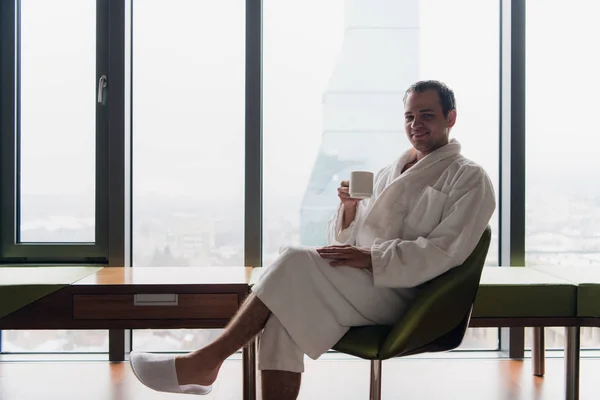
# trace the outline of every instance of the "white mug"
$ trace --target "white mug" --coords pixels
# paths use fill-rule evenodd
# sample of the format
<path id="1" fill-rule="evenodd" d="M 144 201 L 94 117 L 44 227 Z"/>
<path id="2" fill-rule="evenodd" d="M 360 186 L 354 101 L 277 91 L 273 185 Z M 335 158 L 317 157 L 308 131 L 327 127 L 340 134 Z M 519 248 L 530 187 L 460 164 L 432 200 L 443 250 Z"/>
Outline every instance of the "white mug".
<path id="1" fill-rule="evenodd" d="M 373 193 L 373 173 L 366 171 L 352 171 L 351 173 L 349 187 L 349 193 L 352 198 L 359 199 L 365 199 L 371 197 Z"/>

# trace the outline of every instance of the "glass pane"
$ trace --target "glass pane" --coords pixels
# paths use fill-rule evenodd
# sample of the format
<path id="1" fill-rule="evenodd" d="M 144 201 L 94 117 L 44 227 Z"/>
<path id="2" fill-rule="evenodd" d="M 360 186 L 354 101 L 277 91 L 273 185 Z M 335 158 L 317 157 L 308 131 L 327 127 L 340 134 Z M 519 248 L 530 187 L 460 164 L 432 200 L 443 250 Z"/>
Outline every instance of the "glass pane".
<path id="1" fill-rule="evenodd" d="M 133 268 L 183 266 L 242 266 L 244 261 L 244 223 L 245 41 L 245 0 L 202 2 L 195 0 L 172 0 L 166 8 L 163 0 L 141 0 L 133 2 L 133 99 Z M 134 331 L 134 345 L 136 349 L 181 349 L 198 347 L 213 339 L 213 331 Z"/>
<path id="2" fill-rule="evenodd" d="M 87 330 L 83 331 L 67 330 L 53 330 L 15 331 L 9 330 L 7 331 L 1 331 L 1 336 L 2 352 L 9 353 L 49 353 L 60 352 L 91 353 L 108 352 L 108 330 Z"/>
<path id="3" fill-rule="evenodd" d="M 446 82 L 456 92 L 459 118 L 451 134 L 463 144 L 463 154 L 482 165 L 497 185 L 498 165 L 498 65 L 499 19 L 497 3 L 474 0 L 453 2 L 442 0 L 404 0 L 386 3 L 384 8 L 381 2 L 264 0 L 264 242 L 263 253 L 264 263 L 269 264 L 277 257 L 280 247 L 291 244 L 325 245 L 325 227 L 338 202 L 336 188 L 340 180 L 348 177 L 352 169 L 376 170 L 391 162 L 410 146 L 404 132 L 402 99 L 407 86 L 420 79 L 438 79 Z M 471 348 L 497 348 L 498 329 L 471 330 L 464 346 Z M 494 235 L 487 263 L 497 266 L 497 215 L 491 221 Z M 472 18 L 464 9 L 470 9 L 479 18 Z M 305 29 L 306 20 L 311 20 L 311 29 Z M 443 40 L 451 31 L 452 41 Z"/>
<path id="4" fill-rule="evenodd" d="M 596 184 L 600 171 L 598 129 L 579 113 L 573 114 L 575 109 L 584 113 L 600 108 L 598 72 L 600 68 L 600 51 L 596 38 L 600 36 L 600 27 L 597 23 L 598 3 L 592 0 L 575 0 L 571 2 L 548 0 L 549 1 L 527 1 L 527 29 L 526 33 L 527 63 L 527 109 L 526 242 L 526 264 L 531 265 L 593 265 L 600 268 L 600 214 L 597 210 L 600 199 L 600 186 Z M 600 347 L 600 331 L 596 328 L 582 328 L 582 347 Z M 563 348 L 563 328 L 548 328 L 546 340 L 547 347 Z M 566 109 L 563 114 L 558 114 L 558 109 Z M 560 30 L 555 23 L 560 20 Z"/>
<path id="5" fill-rule="evenodd" d="M 20 20 L 20 125 L 21 139 L 20 146 L 20 220 L 19 233 L 21 242 L 95 242 L 95 124 L 96 0 L 66 0 L 50 1 L 40 0 L 22 0 Z M 107 331 L 50 331 L 1 331 L 2 352 L 108 352 Z"/>
<path id="6" fill-rule="evenodd" d="M 96 0 L 66 0 L 52 1 L 40 0 L 21 0 L 21 64 L 20 87 L 21 91 L 20 114 L 21 147 L 20 158 L 20 242 L 95 242 L 95 168 Z"/>
<path id="7" fill-rule="evenodd" d="M 489 175 L 496 190 L 496 201 L 498 205 L 499 149 L 499 11 L 497 2 L 470 0 L 459 0 L 450 2 L 442 0 L 420 0 L 421 25 L 420 70 L 420 79 L 436 79 L 447 83 L 455 92 L 457 102 L 458 120 L 450 135 L 461 142 L 463 154 L 482 166 Z M 493 266 L 498 265 L 498 206 L 491 220 L 492 240 L 485 265 Z M 440 38 L 450 32 L 452 36 L 452 46 Z M 475 13 L 479 18 L 471 18 L 464 10 Z"/>

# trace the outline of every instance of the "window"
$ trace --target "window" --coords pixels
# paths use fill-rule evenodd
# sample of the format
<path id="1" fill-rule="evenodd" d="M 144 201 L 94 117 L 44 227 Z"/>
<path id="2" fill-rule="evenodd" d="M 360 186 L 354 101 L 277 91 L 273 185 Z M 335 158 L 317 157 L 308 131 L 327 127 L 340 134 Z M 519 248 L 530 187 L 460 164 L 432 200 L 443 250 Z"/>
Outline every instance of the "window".
<path id="1" fill-rule="evenodd" d="M 263 178 L 264 185 L 263 202 L 263 265 L 268 265 L 275 260 L 281 247 L 294 244 L 321 245 L 325 243 L 326 223 L 337 204 L 336 188 L 342 178 L 339 174 L 360 163 L 374 160 L 366 154 L 362 157 L 357 150 L 366 143 L 364 132 L 346 132 L 331 125 L 340 124 L 341 116 L 334 120 L 330 115 L 335 112 L 329 98 L 339 96 L 331 93 L 332 80 L 348 71 L 347 65 L 342 65 L 345 35 L 344 0 L 318 1 L 264 0 L 263 72 L 263 155 L 264 159 Z M 304 29 L 309 19 L 311 29 Z"/>
<path id="2" fill-rule="evenodd" d="M 600 269 L 600 214 L 597 210 L 600 199 L 600 189 L 596 183 L 600 170 L 598 128 L 586 111 L 600 108 L 598 71 L 600 67 L 600 50 L 597 45 L 600 29 L 595 20 L 599 10 L 597 1 L 577 0 L 568 3 L 553 1 L 527 1 L 527 109 L 526 234 L 526 261 L 528 265 L 597 265 Z M 600 347 L 600 336 L 598 328 L 582 328 L 582 347 Z M 564 332 L 562 328 L 548 328 L 547 346 L 562 348 Z M 560 28 L 556 23 L 560 19 Z"/>
<path id="3" fill-rule="evenodd" d="M 62 0 L 58 1 L 25 0 L 18 2 L 2 2 L 8 24 L 2 26 L 2 60 L 4 68 L 0 77 L 2 90 L 1 185 L 2 212 L 0 238 L 0 261 L 9 263 L 46 261 L 103 262 L 106 258 L 106 222 L 104 210 L 106 203 L 102 194 L 106 192 L 105 180 L 98 177 L 107 166 L 102 158 L 97 157 L 97 142 L 106 138 L 106 112 L 103 105 L 97 102 L 97 77 L 106 73 L 103 64 L 108 57 L 96 43 L 105 39 L 106 15 L 97 11 L 105 4 L 101 1 Z M 5 331 L 1 334 L 2 352 L 87 352 L 108 351 L 107 331 Z"/>
<path id="4" fill-rule="evenodd" d="M 451 133 L 462 145 L 462 154 L 481 165 L 490 177 L 496 191 L 496 201 L 498 205 L 499 171 L 499 87 L 498 83 L 499 71 L 499 11 L 497 2 L 470 0 L 459 0 L 450 2 L 442 0 L 420 0 L 421 33 L 420 62 L 420 72 L 419 79 L 438 79 L 448 84 L 455 92 L 458 113 L 457 122 Z M 492 230 L 492 240 L 485 265 L 498 265 L 498 206 L 490 222 Z M 449 40 L 439 40 L 447 35 Z M 470 16 L 477 15 L 477 19 Z"/>
<path id="5" fill-rule="evenodd" d="M 405 136 L 403 121 L 403 95 L 409 85 L 420 79 L 436 79 L 445 81 L 457 95 L 459 120 L 452 134 L 463 144 L 463 154 L 482 164 L 496 185 L 498 173 L 499 21 L 497 4 L 473 0 L 448 3 L 441 0 L 407 0 L 387 3 L 385 7 L 370 2 L 264 0 L 264 175 L 263 264 L 267 265 L 276 258 L 281 247 L 289 244 L 324 245 L 327 221 L 338 205 L 336 190 L 340 180 L 348 178 L 351 170 L 360 169 L 375 171 L 394 160 L 410 145 Z M 498 329 L 471 330 L 465 348 L 496 348 L 498 344 Z M 493 216 L 494 240 L 489 250 L 488 264 L 497 266 L 497 216 Z M 475 19 L 463 12 L 466 7 L 479 17 Z M 451 42 L 439 38 L 452 35 Z"/>
<path id="6" fill-rule="evenodd" d="M 96 6 L 95 1 L 70 1 L 54 2 L 25 0 L 21 2 L 20 95 L 20 199 L 20 237 L 23 242 L 95 242 L 95 116 Z"/>
<path id="7" fill-rule="evenodd" d="M 244 266 L 244 241 L 245 27 L 245 2 L 241 0 L 202 2 L 191 0 L 172 1 L 166 8 L 164 1 L 139 0 L 133 2 L 132 60 L 133 72 L 132 87 L 133 155 L 133 269 L 163 266 Z M 133 344 L 137 350 L 185 350 L 205 345 L 215 335 L 215 331 L 195 331 L 181 330 L 165 331 L 135 330 Z"/>
<path id="8" fill-rule="evenodd" d="M 107 223 L 106 214 L 106 158 L 96 156 L 107 136 L 107 105 L 97 102 L 97 88 L 100 77 L 107 74 L 105 47 L 97 44 L 106 40 L 107 16 L 96 11 L 106 5 L 102 0 L 65 0 L 49 2 L 38 0 L 26 0 L 18 2 L 3 2 L 7 15 L 14 15 L 13 26 L 3 26 L 3 60 L 2 93 L 3 97 L 2 132 L 2 208 L 4 215 L 1 221 L 0 261 L 9 262 L 106 262 Z"/>

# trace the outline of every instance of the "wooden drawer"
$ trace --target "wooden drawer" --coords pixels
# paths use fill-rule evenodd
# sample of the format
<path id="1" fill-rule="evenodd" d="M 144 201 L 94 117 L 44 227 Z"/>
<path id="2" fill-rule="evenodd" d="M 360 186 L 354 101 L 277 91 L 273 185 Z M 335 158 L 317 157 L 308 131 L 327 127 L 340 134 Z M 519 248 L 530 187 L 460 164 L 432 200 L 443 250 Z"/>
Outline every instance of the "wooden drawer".
<path id="1" fill-rule="evenodd" d="M 130 320 L 141 319 L 230 319 L 236 312 L 238 308 L 238 294 L 173 294 L 158 295 L 158 303 L 146 298 L 141 300 L 140 296 L 153 296 L 157 298 L 156 294 L 148 295 L 120 294 L 73 294 L 73 319 L 78 320 L 98 320 L 109 319 L 113 320 L 126 319 Z M 168 301 L 160 301 L 161 296 L 165 298 Z M 169 299 L 173 300 L 171 305 Z"/>

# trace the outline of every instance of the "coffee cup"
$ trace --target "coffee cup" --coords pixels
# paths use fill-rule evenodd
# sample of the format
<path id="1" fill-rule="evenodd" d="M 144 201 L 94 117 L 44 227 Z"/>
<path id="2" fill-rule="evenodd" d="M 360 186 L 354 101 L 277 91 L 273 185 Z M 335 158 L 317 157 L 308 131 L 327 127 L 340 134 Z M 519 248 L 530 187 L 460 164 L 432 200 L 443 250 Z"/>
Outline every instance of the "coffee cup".
<path id="1" fill-rule="evenodd" d="M 359 199 L 363 199 L 370 198 L 373 193 L 373 173 L 366 171 L 352 171 L 350 177 L 349 189 L 349 193 L 352 198 Z"/>

